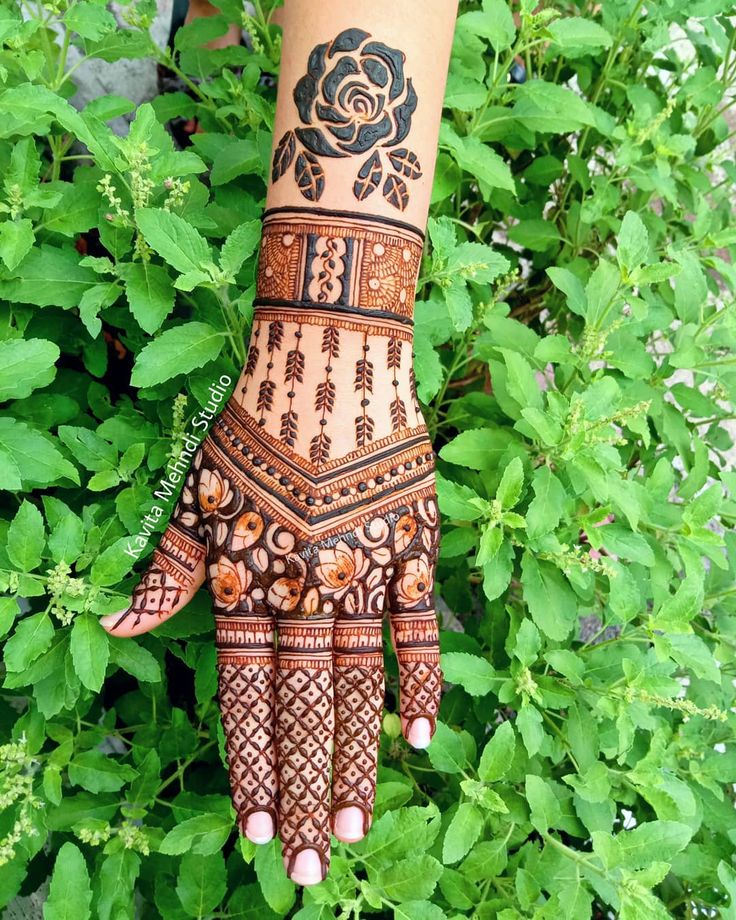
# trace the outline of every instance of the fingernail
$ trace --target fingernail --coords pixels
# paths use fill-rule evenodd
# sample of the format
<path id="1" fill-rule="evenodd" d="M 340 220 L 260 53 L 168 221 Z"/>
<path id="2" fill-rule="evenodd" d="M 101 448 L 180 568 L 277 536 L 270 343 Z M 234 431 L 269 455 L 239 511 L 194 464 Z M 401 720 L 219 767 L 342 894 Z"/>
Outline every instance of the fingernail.
<path id="1" fill-rule="evenodd" d="M 115 625 L 126 609 L 121 610 L 116 613 L 105 615 L 100 617 L 99 621 L 103 628 L 109 631 L 114 628 Z"/>
<path id="2" fill-rule="evenodd" d="M 295 860 L 293 870 L 290 877 L 296 883 L 305 886 L 309 886 L 317 884 L 322 881 L 322 866 L 320 856 L 316 849 L 308 848 L 299 852 Z"/>
<path id="3" fill-rule="evenodd" d="M 272 840 L 274 836 L 274 825 L 272 817 L 268 812 L 262 811 L 257 811 L 248 816 L 246 823 L 245 835 L 250 841 L 256 844 L 265 844 Z"/>
<path id="4" fill-rule="evenodd" d="M 420 717 L 413 720 L 408 733 L 407 739 L 414 748 L 423 749 L 429 746 L 431 739 L 431 728 L 430 721 L 426 718 Z"/>
<path id="5" fill-rule="evenodd" d="M 335 815 L 334 824 L 334 835 L 343 842 L 350 843 L 360 841 L 364 836 L 364 814 L 362 810 L 356 806 L 347 806 L 339 809 Z"/>

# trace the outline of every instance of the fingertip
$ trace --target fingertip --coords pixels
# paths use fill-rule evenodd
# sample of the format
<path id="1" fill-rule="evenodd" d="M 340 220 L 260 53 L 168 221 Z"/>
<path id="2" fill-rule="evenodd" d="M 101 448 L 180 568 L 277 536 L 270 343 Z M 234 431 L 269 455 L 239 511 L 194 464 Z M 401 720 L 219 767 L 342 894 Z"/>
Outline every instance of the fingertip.
<path id="1" fill-rule="evenodd" d="M 365 836 L 364 825 L 364 813 L 362 809 L 356 806 L 344 806 L 336 812 L 333 823 L 333 832 L 335 837 L 342 842 L 347 843 L 354 843 L 360 841 Z"/>
<path id="2" fill-rule="evenodd" d="M 274 823 L 270 813 L 263 811 L 252 812 L 247 819 L 245 829 L 245 835 L 252 843 L 260 845 L 265 844 L 271 841 L 275 834 Z"/>
<path id="3" fill-rule="evenodd" d="M 99 621 L 103 628 L 109 633 L 113 632 L 120 621 L 122 616 L 126 613 L 129 608 L 125 608 L 115 613 L 105 615 L 99 618 Z"/>
<path id="4" fill-rule="evenodd" d="M 425 749 L 429 746 L 432 736 L 432 726 L 430 720 L 425 717 L 417 717 L 412 720 L 405 732 L 405 736 L 408 742 L 416 749 Z"/>
<path id="5" fill-rule="evenodd" d="M 295 858 L 293 867 L 290 875 L 288 872 L 288 860 L 284 858 L 285 866 L 291 880 L 297 884 L 307 887 L 318 884 L 323 881 L 322 872 L 322 862 L 319 852 L 313 848 L 307 848 L 300 851 Z"/>

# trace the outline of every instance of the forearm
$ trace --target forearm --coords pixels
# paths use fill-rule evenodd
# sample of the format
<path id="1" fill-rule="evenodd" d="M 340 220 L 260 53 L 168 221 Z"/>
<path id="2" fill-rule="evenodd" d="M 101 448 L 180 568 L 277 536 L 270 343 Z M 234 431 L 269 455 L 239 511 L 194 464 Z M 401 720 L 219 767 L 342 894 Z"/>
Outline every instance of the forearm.
<path id="1" fill-rule="evenodd" d="M 400 430 L 418 429 L 423 425 L 411 374 L 413 304 L 436 156 L 438 130 L 456 6 L 452 0 L 412 0 L 399 7 L 384 0 L 317 5 L 309 0 L 288 0 L 283 16 L 284 39 L 276 118 L 273 166 L 268 193 L 249 361 L 234 396 L 242 408 L 269 435 L 317 463 L 379 441 Z M 339 424 L 333 414 L 339 405 Z"/>

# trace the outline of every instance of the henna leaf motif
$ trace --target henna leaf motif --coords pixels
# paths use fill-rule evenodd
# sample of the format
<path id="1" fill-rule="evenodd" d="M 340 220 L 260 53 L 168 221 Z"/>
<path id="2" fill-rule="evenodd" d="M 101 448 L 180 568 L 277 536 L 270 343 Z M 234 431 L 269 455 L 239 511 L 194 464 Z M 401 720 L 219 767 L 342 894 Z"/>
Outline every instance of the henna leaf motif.
<path id="1" fill-rule="evenodd" d="M 323 168 L 316 156 L 306 151 L 302 151 L 296 159 L 295 176 L 299 190 L 306 199 L 315 202 L 319 200 L 324 190 L 325 181 Z"/>
<path id="2" fill-rule="evenodd" d="M 382 178 L 383 170 L 379 153 L 376 150 L 364 163 L 359 170 L 358 175 L 353 187 L 354 195 L 360 201 L 364 200 L 378 188 Z"/>
<path id="3" fill-rule="evenodd" d="M 328 380 L 318 384 L 316 394 L 314 407 L 316 411 L 324 410 L 328 412 L 332 412 L 334 407 L 335 395 L 336 390 L 335 385 L 332 381 Z"/>
<path id="4" fill-rule="evenodd" d="M 398 397 L 392 401 L 390 408 L 392 424 L 394 430 L 398 430 L 406 426 L 407 422 L 407 415 L 404 401 Z"/>
<path id="5" fill-rule="evenodd" d="M 270 411 L 273 406 L 273 398 L 275 387 L 275 382 L 269 379 L 261 381 L 259 388 L 259 393 L 257 403 L 257 409 L 260 411 Z"/>
<path id="6" fill-rule="evenodd" d="M 284 382 L 287 383 L 295 381 L 303 382 L 303 377 L 305 362 L 304 354 L 297 349 L 293 349 L 288 352 L 285 370 L 285 375 Z"/>
<path id="7" fill-rule="evenodd" d="M 391 164 L 398 174 L 410 179 L 418 179 L 422 174 L 420 163 L 417 156 L 406 148 L 389 151 L 388 156 Z"/>
<path id="8" fill-rule="evenodd" d="M 281 419 L 280 438 L 291 447 L 294 446 L 298 428 L 298 413 L 291 408 L 282 414 Z"/>
<path id="9" fill-rule="evenodd" d="M 373 391 L 373 363 L 364 358 L 362 358 L 356 361 L 356 371 L 354 385 L 354 392 L 363 388 L 372 393 Z"/>
<path id="10" fill-rule="evenodd" d="M 296 142 L 294 132 L 289 129 L 283 136 L 279 142 L 274 153 L 272 169 L 272 181 L 276 181 L 287 171 L 293 160 L 296 149 Z"/>
<path id="11" fill-rule="evenodd" d="M 320 433 L 312 438 L 310 444 L 310 461 L 315 464 L 323 463 L 329 459 L 329 454 L 331 443 L 331 439 L 325 432 L 321 431 Z"/>
<path id="12" fill-rule="evenodd" d="M 387 346 L 387 368 L 398 368 L 401 364 L 402 341 L 399 339 L 390 336 Z"/>
<path id="13" fill-rule="evenodd" d="M 373 440 L 374 420 L 369 416 L 365 415 L 363 416 L 357 416 L 355 420 L 356 432 L 356 443 L 358 447 L 363 447 L 369 441 Z"/>
<path id="14" fill-rule="evenodd" d="M 334 326 L 329 326 L 323 331 L 322 344 L 322 353 L 328 353 L 330 357 L 335 357 L 339 356 L 339 329 Z"/>
<path id="15" fill-rule="evenodd" d="M 383 197 L 394 207 L 401 211 L 405 210 L 408 204 L 409 198 L 408 190 L 406 184 L 402 178 L 396 174 L 390 173 L 386 179 L 383 188 Z"/>
<path id="16" fill-rule="evenodd" d="M 259 353 L 259 349 L 256 345 L 251 345 L 248 354 L 247 362 L 245 368 L 245 376 L 252 376 L 255 370 L 258 361 Z"/>

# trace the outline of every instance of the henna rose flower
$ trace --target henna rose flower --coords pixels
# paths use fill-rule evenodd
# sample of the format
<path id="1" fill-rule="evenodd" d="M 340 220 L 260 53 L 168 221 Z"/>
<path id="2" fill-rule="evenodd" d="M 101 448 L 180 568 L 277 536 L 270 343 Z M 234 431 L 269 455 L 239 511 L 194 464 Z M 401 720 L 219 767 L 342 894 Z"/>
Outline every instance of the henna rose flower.
<path id="1" fill-rule="evenodd" d="M 206 517 L 221 507 L 227 506 L 232 499 L 233 495 L 229 482 L 216 470 L 209 470 L 205 469 L 201 472 L 198 489 L 198 499 L 201 510 Z"/>
<path id="2" fill-rule="evenodd" d="M 307 149 L 317 156 L 341 157 L 366 152 L 380 143 L 385 147 L 395 146 L 407 136 L 417 103 L 417 96 L 411 80 L 404 77 L 404 53 L 372 39 L 367 32 L 354 28 L 343 31 L 333 41 L 314 47 L 308 62 L 308 72 L 299 81 L 294 90 L 294 99 L 302 122 L 309 127 L 296 128 L 296 134 Z"/>
<path id="3" fill-rule="evenodd" d="M 409 560 L 401 567 L 400 574 L 397 579 L 395 588 L 398 600 L 403 605 L 409 607 L 416 606 L 425 598 L 432 588 L 432 577 L 427 557 L 423 555 L 417 558 Z"/>
<path id="4" fill-rule="evenodd" d="M 234 562 L 223 555 L 216 563 L 209 566 L 210 585 L 217 604 L 227 610 L 233 610 L 243 598 L 252 580 L 252 574 L 247 570 L 243 561 Z"/>
<path id="5" fill-rule="evenodd" d="M 316 573 L 323 586 L 323 595 L 334 595 L 335 599 L 339 599 L 348 591 L 355 581 L 363 577 L 370 566 L 370 561 L 360 548 L 352 548 L 345 541 L 341 540 L 333 547 L 319 550 L 319 563 L 316 568 Z"/>

